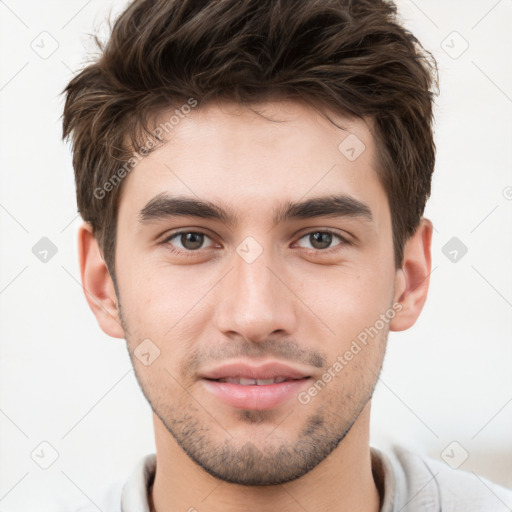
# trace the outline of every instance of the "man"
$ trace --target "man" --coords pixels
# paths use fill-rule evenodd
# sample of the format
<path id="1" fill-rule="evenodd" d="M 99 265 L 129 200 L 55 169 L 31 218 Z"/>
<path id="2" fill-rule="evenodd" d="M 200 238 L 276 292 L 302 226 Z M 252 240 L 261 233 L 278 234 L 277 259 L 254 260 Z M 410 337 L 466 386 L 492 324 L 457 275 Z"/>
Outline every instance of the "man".
<path id="1" fill-rule="evenodd" d="M 137 379 L 154 412 L 156 455 L 147 456 L 122 488 L 115 488 L 105 503 L 94 502 L 94 509 L 130 512 L 221 511 L 359 511 L 364 512 L 501 510 L 512 501 L 512 491 L 399 448 L 386 453 L 369 446 L 370 402 L 384 358 L 388 332 L 406 330 L 416 322 L 426 300 L 430 275 L 432 223 L 423 216 L 436 156 L 432 130 L 435 64 L 412 35 L 397 23 L 395 5 L 382 1 L 321 0 L 314 2 L 263 0 L 174 1 L 137 0 L 119 17 L 100 58 L 71 81 L 66 90 L 64 137 L 71 137 L 79 210 L 85 222 L 79 232 L 80 265 L 84 291 L 102 329 L 112 337 L 125 338 Z"/>

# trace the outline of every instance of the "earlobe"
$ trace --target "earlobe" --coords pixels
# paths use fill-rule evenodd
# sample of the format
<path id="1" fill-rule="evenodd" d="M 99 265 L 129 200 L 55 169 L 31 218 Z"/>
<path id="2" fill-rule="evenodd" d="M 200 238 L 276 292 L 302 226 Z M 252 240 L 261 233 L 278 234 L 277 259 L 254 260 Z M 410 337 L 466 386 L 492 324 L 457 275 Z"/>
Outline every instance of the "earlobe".
<path id="1" fill-rule="evenodd" d="M 125 336 L 120 320 L 117 305 L 117 299 L 111 277 L 96 240 L 93 233 L 92 227 L 89 223 L 85 223 L 79 228 L 78 237 L 79 259 L 81 276 L 83 289 L 88 303 L 96 318 L 102 330 L 107 334 L 116 338 L 124 338 Z"/>
<path id="2" fill-rule="evenodd" d="M 402 268 L 398 271 L 395 286 L 396 300 L 402 307 L 390 323 L 390 331 L 400 331 L 408 329 L 415 323 L 421 312 L 427 298 L 431 268 L 431 243 L 433 228 L 432 222 L 423 217 L 414 235 L 408 240 L 404 249 L 404 258 Z"/>

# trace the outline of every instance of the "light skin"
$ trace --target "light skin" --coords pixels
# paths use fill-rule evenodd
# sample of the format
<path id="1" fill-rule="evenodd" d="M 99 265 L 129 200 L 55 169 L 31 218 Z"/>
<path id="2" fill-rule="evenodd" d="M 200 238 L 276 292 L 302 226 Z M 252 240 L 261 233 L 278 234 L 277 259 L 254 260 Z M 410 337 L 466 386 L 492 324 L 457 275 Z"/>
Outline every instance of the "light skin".
<path id="1" fill-rule="evenodd" d="M 424 218 L 405 246 L 403 266 L 395 269 L 390 208 L 376 171 L 377 149 L 371 130 L 372 122 L 329 114 L 343 129 L 335 126 L 310 105 L 296 101 L 273 101 L 252 106 L 272 121 L 247 108 L 229 103 L 208 105 L 194 110 L 174 128 L 168 142 L 143 159 L 124 180 L 119 208 L 115 262 L 118 294 L 88 223 L 79 230 L 80 267 L 86 297 L 102 329 L 111 336 L 126 339 L 138 381 L 153 408 L 158 467 L 151 495 L 153 509 L 159 512 L 195 510 L 222 511 L 378 511 L 380 498 L 371 471 L 369 432 L 371 398 L 383 360 L 388 332 L 409 329 L 419 317 L 427 296 L 431 263 L 432 222 Z M 287 363 L 308 376 L 298 391 L 305 392 L 330 369 L 336 376 L 305 404 L 295 394 L 272 409 L 256 410 L 229 405 L 210 392 L 200 376 L 214 365 L 235 360 L 251 364 L 272 360 Z M 296 217 L 274 218 L 276 211 L 284 212 L 285 202 L 301 202 L 328 196 L 352 198 L 337 215 Z M 173 206 L 166 199 L 178 197 L 206 201 L 233 213 L 233 219 L 162 214 Z M 340 371 L 333 371 L 333 364 L 343 356 L 360 333 L 375 324 L 381 328 Z M 352 162 L 337 148 L 349 133 L 355 134 L 367 148 Z M 141 341 L 150 339 L 155 360 L 147 366 L 133 354 Z M 246 237 L 252 237 L 249 254 L 258 256 L 249 262 L 240 250 Z M 391 310 L 393 317 L 382 326 L 375 321 Z M 170 237 L 180 230 L 193 235 Z"/>

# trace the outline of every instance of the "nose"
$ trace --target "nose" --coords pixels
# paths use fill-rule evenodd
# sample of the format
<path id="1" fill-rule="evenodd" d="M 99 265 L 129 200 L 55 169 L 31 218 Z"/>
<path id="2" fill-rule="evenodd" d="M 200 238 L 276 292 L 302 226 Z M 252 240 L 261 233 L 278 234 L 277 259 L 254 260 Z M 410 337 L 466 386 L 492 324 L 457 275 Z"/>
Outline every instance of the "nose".
<path id="1" fill-rule="evenodd" d="M 227 336 L 240 335 L 249 341 L 256 342 L 263 341 L 273 335 L 279 334 L 288 336 L 295 331 L 297 320 L 297 301 L 292 291 L 293 283 L 287 283 L 286 275 L 273 257 L 270 250 L 265 250 L 256 260 L 249 263 L 237 254 L 234 255 L 232 269 L 221 282 L 217 292 L 214 318 L 220 332 Z"/>

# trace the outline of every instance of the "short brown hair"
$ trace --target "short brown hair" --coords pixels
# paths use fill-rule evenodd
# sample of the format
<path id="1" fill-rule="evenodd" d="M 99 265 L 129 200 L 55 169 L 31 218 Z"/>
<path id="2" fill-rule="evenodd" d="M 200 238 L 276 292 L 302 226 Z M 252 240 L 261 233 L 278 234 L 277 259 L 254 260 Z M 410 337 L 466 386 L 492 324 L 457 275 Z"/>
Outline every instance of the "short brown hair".
<path id="1" fill-rule="evenodd" d="M 437 66 L 434 58 L 397 20 L 397 10 L 393 2 L 381 0 L 136 0 L 117 18 L 107 44 L 101 45 L 101 56 L 72 79 L 65 89 L 66 99 L 63 118 L 63 138 L 72 138 L 78 209 L 84 220 L 90 222 L 113 278 L 117 214 L 122 178 L 128 171 L 126 164 L 149 132 L 148 123 L 151 117 L 163 109 L 186 103 L 192 98 L 200 105 L 214 99 L 225 99 L 248 104 L 276 96 L 306 100 L 344 114 L 374 119 L 380 159 L 378 173 L 387 195 L 391 211 L 396 268 L 402 266 L 404 244 L 418 226 L 430 193 L 435 157 L 433 134 L 433 98 L 438 87 Z"/>

